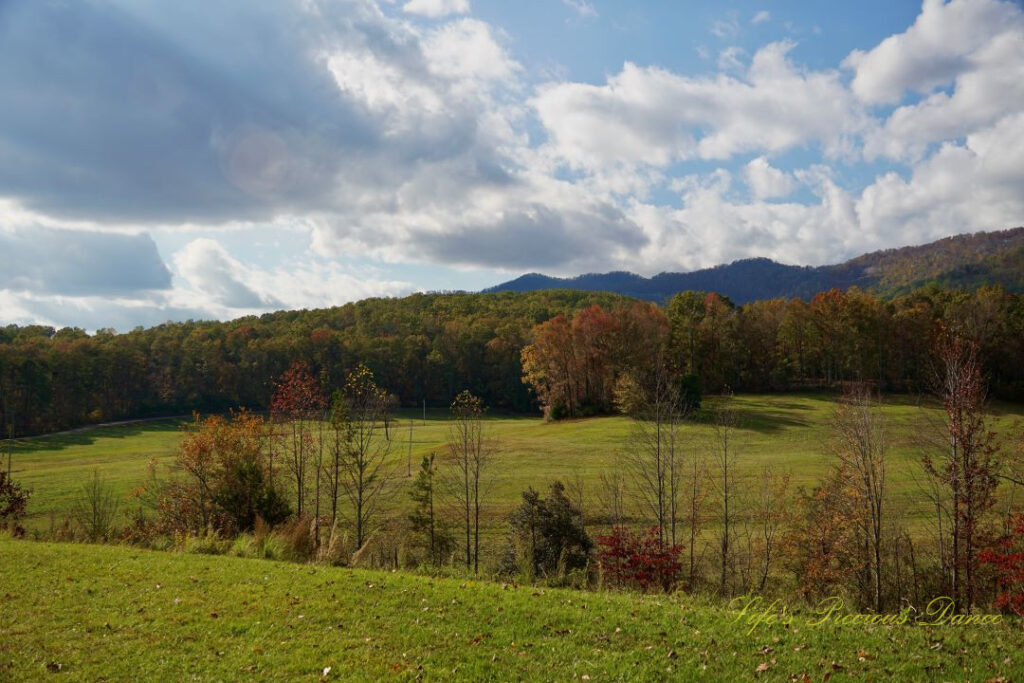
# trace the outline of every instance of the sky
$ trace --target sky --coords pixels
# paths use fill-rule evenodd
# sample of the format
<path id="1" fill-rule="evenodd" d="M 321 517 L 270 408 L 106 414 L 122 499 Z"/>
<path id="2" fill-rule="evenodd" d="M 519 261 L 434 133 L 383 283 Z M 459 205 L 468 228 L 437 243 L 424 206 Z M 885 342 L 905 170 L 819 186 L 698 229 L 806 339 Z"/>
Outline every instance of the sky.
<path id="1" fill-rule="evenodd" d="M 560 276 L 625 269 L 645 275 L 702 268 L 754 256 L 802 266 L 836 263 L 865 252 L 1024 224 L 1024 5 L 1001 0 L 865 0 L 858 3 L 773 1 L 503 0 L 163 0 L 0 0 L 0 322 L 125 330 L 174 320 L 231 318 L 287 308 L 312 308 L 417 291 L 477 290 L 531 271 Z"/>

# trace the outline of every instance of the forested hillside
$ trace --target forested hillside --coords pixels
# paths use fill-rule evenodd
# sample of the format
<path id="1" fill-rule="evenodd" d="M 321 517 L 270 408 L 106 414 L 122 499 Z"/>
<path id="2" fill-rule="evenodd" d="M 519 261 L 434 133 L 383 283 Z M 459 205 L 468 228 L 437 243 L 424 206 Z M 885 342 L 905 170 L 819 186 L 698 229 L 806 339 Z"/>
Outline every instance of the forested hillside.
<path id="1" fill-rule="evenodd" d="M 329 309 L 282 312 L 224 322 L 179 322 L 120 334 L 32 326 L 0 328 L 0 427 L 5 433 L 30 434 L 116 419 L 228 409 L 237 406 L 266 409 L 276 380 L 294 361 L 306 361 L 327 393 L 341 385 L 348 370 L 365 361 L 379 383 L 402 404 L 447 407 L 458 392 L 468 388 L 492 410 L 533 411 L 539 406 L 531 387 L 581 387 L 570 412 L 610 411 L 612 386 L 623 369 L 639 366 L 654 347 L 655 335 L 669 334 L 673 360 L 704 391 L 780 391 L 832 386 L 845 381 L 868 380 L 889 391 L 925 391 L 931 383 L 933 341 L 942 326 L 955 328 L 979 344 L 995 396 L 1020 398 L 1024 393 L 1024 297 L 994 287 L 966 293 L 931 287 L 886 300 L 856 289 L 826 292 L 810 299 L 772 299 L 736 307 L 725 297 L 693 292 L 680 294 L 664 308 L 611 294 L 574 291 L 485 294 L 418 294 L 398 299 L 372 299 Z M 524 383 L 524 349 L 536 342 L 525 355 L 534 362 L 530 387 Z"/>
<path id="2" fill-rule="evenodd" d="M 574 278 L 558 278 L 532 273 L 485 290 L 491 292 L 565 288 L 592 291 L 609 291 L 662 303 L 678 292 L 688 290 L 715 291 L 740 304 L 762 299 L 799 297 L 806 298 L 833 288 L 845 289 L 854 286 L 888 297 L 932 284 L 953 288 L 972 289 L 987 285 L 1000 285 L 1011 291 L 1024 293 L 1024 227 L 1011 230 L 959 235 L 921 246 L 905 247 L 866 254 L 840 264 L 815 267 L 784 265 L 765 258 L 744 259 L 728 264 L 686 273 L 662 273 L 649 278 L 626 272 L 582 275 Z"/>

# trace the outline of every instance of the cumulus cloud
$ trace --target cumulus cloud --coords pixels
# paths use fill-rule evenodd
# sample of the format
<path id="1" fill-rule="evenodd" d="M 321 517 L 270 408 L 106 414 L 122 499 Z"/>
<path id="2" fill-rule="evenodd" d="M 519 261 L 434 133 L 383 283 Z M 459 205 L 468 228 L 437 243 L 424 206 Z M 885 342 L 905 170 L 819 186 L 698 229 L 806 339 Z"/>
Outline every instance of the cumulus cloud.
<path id="1" fill-rule="evenodd" d="M 268 309 L 321 307 L 337 305 L 371 296 L 392 295 L 413 290 L 409 283 L 379 279 L 371 273 L 347 273 L 337 264 L 319 262 L 289 263 L 271 269 L 259 268 L 244 264 L 235 258 L 215 239 L 199 238 L 190 242 L 174 255 L 175 272 L 184 282 L 173 294 L 172 298 L 177 304 L 206 310 L 222 315 L 263 311 Z"/>
<path id="2" fill-rule="evenodd" d="M 731 46 L 720 51 L 718 59 L 718 66 L 720 71 L 740 71 L 745 67 L 741 59 L 747 52 L 738 46 Z"/>
<path id="3" fill-rule="evenodd" d="M 178 273 L 187 280 L 189 284 L 216 303 L 232 308 L 258 308 L 277 304 L 276 299 L 271 298 L 265 299 L 248 287 L 242 280 L 244 267 L 235 259 L 217 242 L 208 238 L 201 238 L 193 241 L 175 255 L 174 260 Z"/>
<path id="4" fill-rule="evenodd" d="M 796 181 L 787 173 L 771 166 L 765 157 L 758 157 L 749 162 L 745 168 L 745 177 L 754 197 L 761 199 L 784 197 L 792 193 L 797 185 Z"/>
<path id="5" fill-rule="evenodd" d="M 1021 11 L 1013 3 L 996 0 L 924 0 L 921 12 L 912 26 L 902 33 L 891 36 L 869 51 L 854 50 L 842 64 L 856 72 L 850 87 L 858 97 L 871 104 L 892 104 L 900 102 L 907 90 L 925 93 L 950 82 L 971 65 L 970 55 L 997 35 L 1009 30 L 1021 30 Z"/>
<path id="6" fill-rule="evenodd" d="M 890 235 L 895 231 L 930 239 L 960 232 L 993 227 L 1009 227 L 1020 224 L 1024 215 L 1024 163 L 1024 111 L 1003 119 L 993 126 L 968 135 L 963 144 L 945 143 L 931 156 L 915 167 L 908 180 L 893 172 L 885 173 L 864 190 L 857 209 L 861 224 L 866 230 L 879 235 Z"/>
<path id="7" fill-rule="evenodd" d="M 402 8 L 404 12 L 435 18 L 444 17 L 451 14 L 461 14 L 470 12 L 470 5 L 469 0 L 410 0 L 404 4 Z"/>
<path id="8" fill-rule="evenodd" d="M 856 93 L 859 78 L 868 77 L 868 85 L 861 87 L 871 96 L 890 92 L 897 100 L 903 86 L 926 92 L 931 86 L 952 84 L 951 92 L 933 92 L 919 101 L 898 107 L 866 136 L 864 150 L 866 158 L 886 157 L 906 161 L 916 161 L 937 141 L 959 138 L 996 123 L 1003 117 L 1019 112 L 1024 105 L 1024 11 L 1014 6 L 991 2 L 979 2 L 971 5 L 955 2 L 948 5 L 926 3 L 921 17 L 907 33 L 888 39 L 872 52 L 853 60 L 858 66 L 853 85 Z M 892 67 L 877 65 L 876 52 L 881 51 L 882 58 L 897 49 L 913 52 L 914 57 L 906 57 L 911 64 L 916 60 L 930 64 L 947 64 L 948 69 L 933 78 L 916 71 L 892 73 Z M 885 50 L 886 43 L 897 38 L 896 47 Z"/>
<path id="9" fill-rule="evenodd" d="M 551 139 L 555 152 L 574 168 L 590 168 L 615 163 L 665 165 L 685 159 L 725 159 L 744 152 L 777 152 L 812 143 L 820 144 L 827 155 L 837 156 L 849 148 L 855 135 L 865 126 L 865 119 L 835 72 L 817 72 L 800 69 L 787 58 L 792 42 L 773 43 L 756 52 L 743 78 L 720 75 L 716 77 L 687 77 L 656 67 L 641 67 L 627 62 L 621 71 L 599 86 L 576 83 L 551 84 L 541 88 L 533 104 Z"/>
<path id="10" fill-rule="evenodd" d="M 762 10 L 755 13 L 750 22 L 755 25 L 759 24 L 764 23 L 770 20 L 771 16 L 770 12 L 767 10 Z"/>
<path id="11" fill-rule="evenodd" d="M 643 273 L 705 267 L 743 257 L 766 256 L 787 263 L 816 265 L 838 262 L 861 253 L 900 245 L 924 243 L 954 234 L 1020 225 L 1024 216 L 1024 165 L 1024 112 L 968 136 L 963 144 L 947 143 L 917 166 L 907 179 L 894 171 L 882 174 L 857 193 L 838 186 L 829 167 L 818 165 L 801 170 L 781 182 L 786 187 L 755 190 L 758 176 L 779 180 L 765 160 L 756 159 L 744 167 L 752 198 L 745 201 L 734 194 L 731 174 L 723 170 L 681 179 L 673 185 L 681 194 L 680 209 L 636 202 L 627 215 L 643 229 L 649 241 L 632 262 L 633 267 Z M 775 189 L 780 193 L 798 183 L 811 188 L 816 202 L 765 202 Z"/>
<path id="12" fill-rule="evenodd" d="M 443 77 L 455 80 L 461 79 L 500 82 L 513 77 L 520 67 L 497 42 L 488 24 L 474 19 L 462 19 L 437 28 L 423 39 L 423 50 L 429 70 Z"/>

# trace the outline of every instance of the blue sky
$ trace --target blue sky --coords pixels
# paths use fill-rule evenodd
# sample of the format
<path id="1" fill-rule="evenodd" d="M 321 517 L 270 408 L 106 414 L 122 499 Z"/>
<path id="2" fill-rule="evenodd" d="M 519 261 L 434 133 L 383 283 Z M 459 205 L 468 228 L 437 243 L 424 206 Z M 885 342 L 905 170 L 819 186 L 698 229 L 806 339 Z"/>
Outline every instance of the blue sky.
<path id="1" fill-rule="evenodd" d="M 822 2 L 616 2 L 597 0 L 283 0 L 277 3 L 115 0 L 71 2 L 7 0 L 0 10 L 0 321 L 117 329 L 190 318 L 228 318 L 282 308 L 315 307 L 424 290 L 479 289 L 533 270 L 558 275 L 624 269 L 642 273 L 689 270 L 757 255 L 800 265 L 838 262 L 862 252 L 1024 224 L 1024 8 L 1006 0 Z"/>

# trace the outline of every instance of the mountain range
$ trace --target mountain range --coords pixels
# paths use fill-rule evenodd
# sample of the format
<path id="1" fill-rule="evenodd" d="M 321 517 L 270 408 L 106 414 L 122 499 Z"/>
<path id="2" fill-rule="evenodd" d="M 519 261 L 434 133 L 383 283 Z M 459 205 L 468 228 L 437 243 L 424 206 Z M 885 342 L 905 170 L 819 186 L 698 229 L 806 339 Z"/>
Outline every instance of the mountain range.
<path id="1" fill-rule="evenodd" d="M 985 285 L 1001 285 L 1012 292 L 1024 292 L 1024 226 L 1008 230 L 958 235 L 923 245 L 883 250 L 862 255 L 839 264 L 812 267 L 782 264 L 767 258 L 751 258 L 690 272 L 663 272 L 650 278 L 622 271 L 562 278 L 530 273 L 484 290 L 484 292 L 515 291 L 520 292 L 551 289 L 606 291 L 662 303 L 680 290 L 713 291 L 729 297 L 736 304 L 771 298 L 810 298 L 816 293 L 834 288 L 845 289 L 854 286 L 886 296 L 894 296 L 931 284 L 947 287 L 972 290 Z"/>

